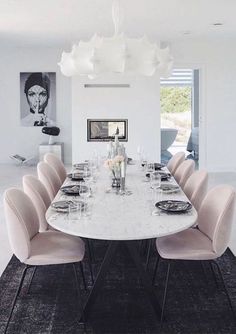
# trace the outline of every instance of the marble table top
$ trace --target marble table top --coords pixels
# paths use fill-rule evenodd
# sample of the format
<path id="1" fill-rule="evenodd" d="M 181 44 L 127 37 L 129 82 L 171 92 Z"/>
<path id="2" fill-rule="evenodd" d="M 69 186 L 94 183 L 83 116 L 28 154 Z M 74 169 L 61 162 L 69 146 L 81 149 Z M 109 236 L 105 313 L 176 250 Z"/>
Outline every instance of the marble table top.
<path id="1" fill-rule="evenodd" d="M 49 224 L 56 229 L 69 234 L 92 239 L 113 240 L 138 240 L 154 238 L 173 234 L 186 229 L 194 225 L 197 219 L 197 212 L 193 207 L 189 212 L 182 214 L 170 214 L 156 211 L 154 204 L 155 202 L 151 196 L 150 183 L 146 179 L 143 172 L 137 165 L 131 165 L 127 167 L 126 182 L 126 187 L 133 193 L 130 195 L 120 195 L 110 187 L 111 181 L 109 171 L 102 167 L 96 185 L 97 191 L 92 197 L 88 199 L 88 203 L 92 208 L 90 215 L 78 219 L 75 212 L 72 214 L 55 212 L 50 206 L 46 213 L 46 218 Z M 158 200 L 176 199 L 181 200 L 188 200 L 182 190 L 174 194 L 159 194 Z M 65 199 L 75 199 L 75 197 L 65 196 L 60 190 L 53 201 Z M 64 185 L 77 183 L 66 178 Z M 172 177 L 171 183 L 176 184 Z M 77 196 L 76 199 L 81 199 Z"/>

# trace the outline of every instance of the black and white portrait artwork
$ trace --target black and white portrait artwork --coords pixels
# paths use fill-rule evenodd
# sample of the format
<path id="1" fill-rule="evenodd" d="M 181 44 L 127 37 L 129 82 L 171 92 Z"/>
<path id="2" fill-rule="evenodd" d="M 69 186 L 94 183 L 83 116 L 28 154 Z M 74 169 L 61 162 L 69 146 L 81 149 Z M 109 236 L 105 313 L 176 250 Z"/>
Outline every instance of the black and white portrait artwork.
<path id="1" fill-rule="evenodd" d="M 56 72 L 32 72 L 30 73 L 20 73 L 20 110 L 21 126 L 51 126 L 56 124 Z"/>

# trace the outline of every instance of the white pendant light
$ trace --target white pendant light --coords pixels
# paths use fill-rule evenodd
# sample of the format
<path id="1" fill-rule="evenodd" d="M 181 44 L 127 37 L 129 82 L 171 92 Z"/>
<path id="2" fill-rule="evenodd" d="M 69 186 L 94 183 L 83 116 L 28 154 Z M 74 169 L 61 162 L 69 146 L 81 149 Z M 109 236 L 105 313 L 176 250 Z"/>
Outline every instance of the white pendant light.
<path id="1" fill-rule="evenodd" d="M 113 1 L 112 15 L 114 26 L 114 33 L 113 37 L 101 37 L 96 34 L 87 42 L 81 41 L 72 47 L 72 51 L 68 53 L 63 52 L 59 65 L 62 73 L 66 76 L 85 75 L 92 79 L 104 73 L 119 73 L 136 74 L 148 76 L 152 76 L 157 71 L 161 77 L 165 77 L 169 76 L 172 70 L 173 62 L 173 58 L 170 53 L 169 47 L 161 49 L 157 43 L 151 43 L 145 35 L 143 38 L 128 38 L 121 32 L 121 28 L 123 20 L 123 14 L 118 1 Z"/>

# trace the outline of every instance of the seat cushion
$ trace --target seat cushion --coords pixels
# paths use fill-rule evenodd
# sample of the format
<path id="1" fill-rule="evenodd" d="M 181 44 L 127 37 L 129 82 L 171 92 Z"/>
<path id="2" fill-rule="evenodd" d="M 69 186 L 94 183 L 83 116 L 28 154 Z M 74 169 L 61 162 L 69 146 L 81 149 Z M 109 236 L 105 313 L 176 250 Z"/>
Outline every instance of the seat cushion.
<path id="1" fill-rule="evenodd" d="M 212 242 L 207 236 L 197 229 L 190 228 L 186 230 L 172 235 L 159 238 L 156 239 L 156 244 L 157 250 L 161 257 L 167 259 L 192 260 L 208 260 L 216 258 L 217 254 L 213 250 L 212 246 Z"/>
<path id="2" fill-rule="evenodd" d="M 65 234 L 61 232 L 51 230 L 46 232 L 38 233 L 31 241 L 31 251 L 30 256 L 25 262 L 26 264 L 33 265 L 44 265 L 57 264 L 70 263 L 77 262 L 82 260 L 84 256 L 85 250 L 84 242 L 78 237 Z"/>

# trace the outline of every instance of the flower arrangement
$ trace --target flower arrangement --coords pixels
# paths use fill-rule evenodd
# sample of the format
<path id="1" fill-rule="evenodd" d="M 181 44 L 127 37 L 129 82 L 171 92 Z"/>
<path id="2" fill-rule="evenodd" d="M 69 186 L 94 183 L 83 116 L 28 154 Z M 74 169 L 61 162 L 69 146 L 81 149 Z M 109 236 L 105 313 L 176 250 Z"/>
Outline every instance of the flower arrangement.
<path id="1" fill-rule="evenodd" d="M 124 162 L 124 156 L 120 155 L 116 155 L 113 159 L 107 159 L 104 164 L 105 167 L 111 170 L 112 173 L 115 179 L 117 178 L 117 175 L 118 173 L 120 178 L 121 167 L 121 163 Z"/>

